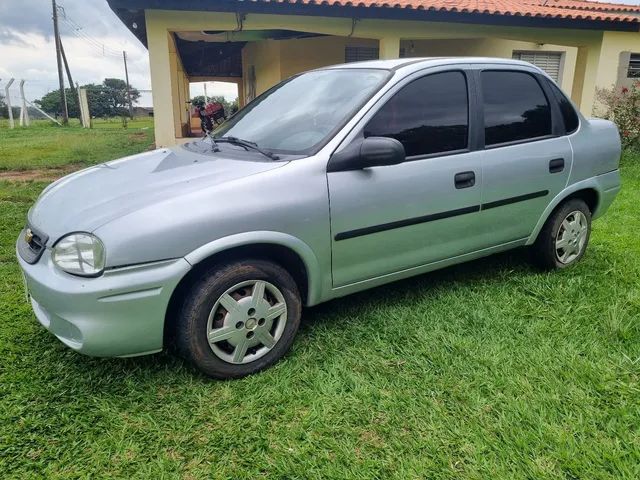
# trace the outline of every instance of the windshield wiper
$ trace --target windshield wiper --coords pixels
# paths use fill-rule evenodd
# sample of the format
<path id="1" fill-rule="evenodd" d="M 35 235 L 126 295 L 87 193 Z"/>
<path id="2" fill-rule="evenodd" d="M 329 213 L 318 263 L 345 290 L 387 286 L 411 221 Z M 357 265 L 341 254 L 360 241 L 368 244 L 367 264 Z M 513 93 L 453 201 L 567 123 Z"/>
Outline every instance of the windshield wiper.
<path id="1" fill-rule="evenodd" d="M 271 152 L 266 151 L 262 149 L 254 142 L 237 138 L 232 136 L 223 136 L 225 137 L 215 138 L 215 143 L 228 143 L 241 146 L 248 150 L 252 150 L 256 151 L 269 158 L 273 160 L 277 160 L 280 158 L 278 156 Z"/>

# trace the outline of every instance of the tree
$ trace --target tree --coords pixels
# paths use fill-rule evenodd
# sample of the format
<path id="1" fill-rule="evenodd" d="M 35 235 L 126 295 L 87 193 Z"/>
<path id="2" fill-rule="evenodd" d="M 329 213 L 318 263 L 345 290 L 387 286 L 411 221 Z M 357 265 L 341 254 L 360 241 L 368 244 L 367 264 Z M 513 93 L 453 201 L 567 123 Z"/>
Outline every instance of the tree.
<path id="1" fill-rule="evenodd" d="M 104 80 L 102 84 L 98 85 L 94 84 L 87 84 L 80 87 L 86 89 L 89 108 L 91 115 L 97 117 L 110 117 L 126 115 L 128 111 L 128 105 L 126 83 L 124 80 L 109 78 Z M 46 94 L 40 99 L 35 101 L 42 109 L 48 113 L 56 116 L 61 114 L 60 107 L 60 99 L 59 90 L 55 90 Z M 69 114 L 72 117 L 78 117 L 78 100 L 76 94 L 69 88 L 65 89 Z M 134 103 L 140 98 L 140 93 L 136 88 L 131 88 L 131 94 L 132 102 Z"/>
<path id="2" fill-rule="evenodd" d="M 101 95 L 105 106 L 111 114 L 108 116 L 125 115 L 127 112 L 128 107 L 127 88 L 126 81 L 115 78 L 107 78 L 103 81 Z M 132 103 L 136 103 L 140 96 L 139 91 L 132 87 L 130 91 Z"/>
<path id="3" fill-rule="evenodd" d="M 56 117 L 61 115 L 60 102 L 60 93 L 58 89 L 56 89 L 44 95 L 41 99 L 35 100 L 35 103 L 44 111 Z M 68 112 L 70 117 L 77 117 L 78 113 L 77 100 L 71 89 L 67 88 L 65 91 L 67 102 Z"/>

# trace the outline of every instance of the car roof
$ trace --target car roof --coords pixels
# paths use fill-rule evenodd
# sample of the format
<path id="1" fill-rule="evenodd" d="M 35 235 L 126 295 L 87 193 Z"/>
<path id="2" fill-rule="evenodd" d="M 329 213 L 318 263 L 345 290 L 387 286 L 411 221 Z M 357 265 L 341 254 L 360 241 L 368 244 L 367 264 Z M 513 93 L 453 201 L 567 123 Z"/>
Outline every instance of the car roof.
<path id="1" fill-rule="evenodd" d="M 508 66 L 513 66 L 534 68 L 538 69 L 530 63 L 518 60 L 490 57 L 422 57 L 420 58 L 407 58 L 384 60 L 373 60 L 336 65 L 324 68 L 340 69 L 343 68 L 374 68 L 394 70 L 398 70 L 406 67 L 421 68 L 447 65 L 468 64 L 496 64 Z"/>

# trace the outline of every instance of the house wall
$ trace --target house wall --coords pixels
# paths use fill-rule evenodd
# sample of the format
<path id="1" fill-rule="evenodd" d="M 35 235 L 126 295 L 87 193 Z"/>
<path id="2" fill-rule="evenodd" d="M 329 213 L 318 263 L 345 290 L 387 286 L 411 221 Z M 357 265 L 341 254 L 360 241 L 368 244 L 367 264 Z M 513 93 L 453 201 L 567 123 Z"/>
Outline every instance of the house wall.
<path id="1" fill-rule="evenodd" d="M 345 50 L 346 46 L 378 47 L 378 41 L 373 39 L 327 36 L 319 37 L 276 41 L 272 40 L 248 43 L 243 50 L 243 69 L 248 70 L 252 64 L 255 68 L 256 80 L 256 95 L 260 94 L 278 82 L 300 72 L 329 65 L 343 63 L 345 58 Z M 399 46 L 405 50 L 406 57 L 439 56 L 479 56 L 511 58 L 514 50 L 523 51 L 544 51 L 561 52 L 563 56 L 560 83 L 562 88 L 570 95 L 572 87 L 577 53 L 577 48 L 557 45 L 541 44 L 494 38 L 477 38 L 472 39 L 438 40 L 403 40 Z"/>
<path id="2" fill-rule="evenodd" d="M 562 52 L 561 71 L 559 82 L 560 86 L 567 94 L 571 96 L 577 53 L 577 48 L 560 45 L 542 44 L 497 38 L 475 38 L 477 39 L 429 40 L 403 41 L 401 46 L 405 48 L 406 56 L 416 57 L 425 56 L 483 56 L 488 57 L 511 58 L 514 51 L 535 51 Z"/>
<path id="3" fill-rule="evenodd" d="M 281 62 L 282 56 L 280 42 L 273 40 L 265 40 L 258 42 L 250 42 L 243 48 L 242 53 L 243 77 L 245 84 L 245 95 L 250 95 L 250 89 L 248 83 L 250 79 L 249 71 L 252 66 L 255 71 L 255 95 L 258 95 L 277 83 L 282 79 L 281 72 Z"/>
<path id="4" fill-rule="evenodd" d="M 378 47 L 378 40 L 327 36 L 300 39 L 282 40 L 268 40 L 247 43 L 242 52 L 244 88 L 245 97 L 250 96 L 249 79 L 249 72 L 252 66 L 255 72 L 255 95 L 259 95 L 277 83 L 298 73 L 329 65 L 344 63 L 344 55 L 346 45 Z"/>
<path id="5" fill-rule="evenodd" d="M 332 40 L 317 38 L 282 41 L 268 41 L 246 45 L 242 58 L 255 69 L 256 95 L 276 82 L 293 74 L 317 66 L 343 62 L 345 41 L 364 39 L 378 43 L 383 58 L 398 57 L 400 44 L 406 45 L 407 40 L 426 42 L 421 46 L 427 54 L 474 54 L 510 57 L 513 50 L 554 49 L 558 46 L 565 46 L 565 64 L 561 84 L 586 115 L 591 115 L 594 106 L 596 87 L 610 87 L 618 81 L 621 52 L 640 51 L 640 32 L 614 32 L 580 29 L 536 28 L 402 20 L 364 19 L 353 20 L 348 18 L 260 14 L 246 14 L 242 25 L 245 30 L 286 29 L 334 36 Z M 186 114 L 180 107 L 180 84 L 185 82 L 179 67 L 179 58 L 173 59 L 174 48 L 169 32 L 182 31 L 219 30 L 231 32 L 237 28 L 237 19 L 234 13 L 213 12 L 146 10 L 146 21 L 155 114 L 156 140 L 157 145 L 173 145 Z M 242 90 L 248 93 L 246 74 Z M 571 64 L 575 67 L 571 80 Z"/>

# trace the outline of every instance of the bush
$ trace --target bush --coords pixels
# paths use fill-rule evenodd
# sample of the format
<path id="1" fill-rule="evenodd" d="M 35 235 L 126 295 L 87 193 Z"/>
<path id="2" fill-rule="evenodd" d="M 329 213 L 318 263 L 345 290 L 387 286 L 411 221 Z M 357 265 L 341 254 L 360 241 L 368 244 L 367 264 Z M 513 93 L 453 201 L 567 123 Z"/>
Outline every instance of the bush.
<path id="1" fill-rule="evenodd" d="M 640 151 L 640 81 L 636 81 L 629 87 L 616 87 L 609 89 L 598 89 L 596 93 L 598 101 L 604 108 L 603 117 L 615 122 L 620 132 L 623 148 L 632 148 Z"/>

